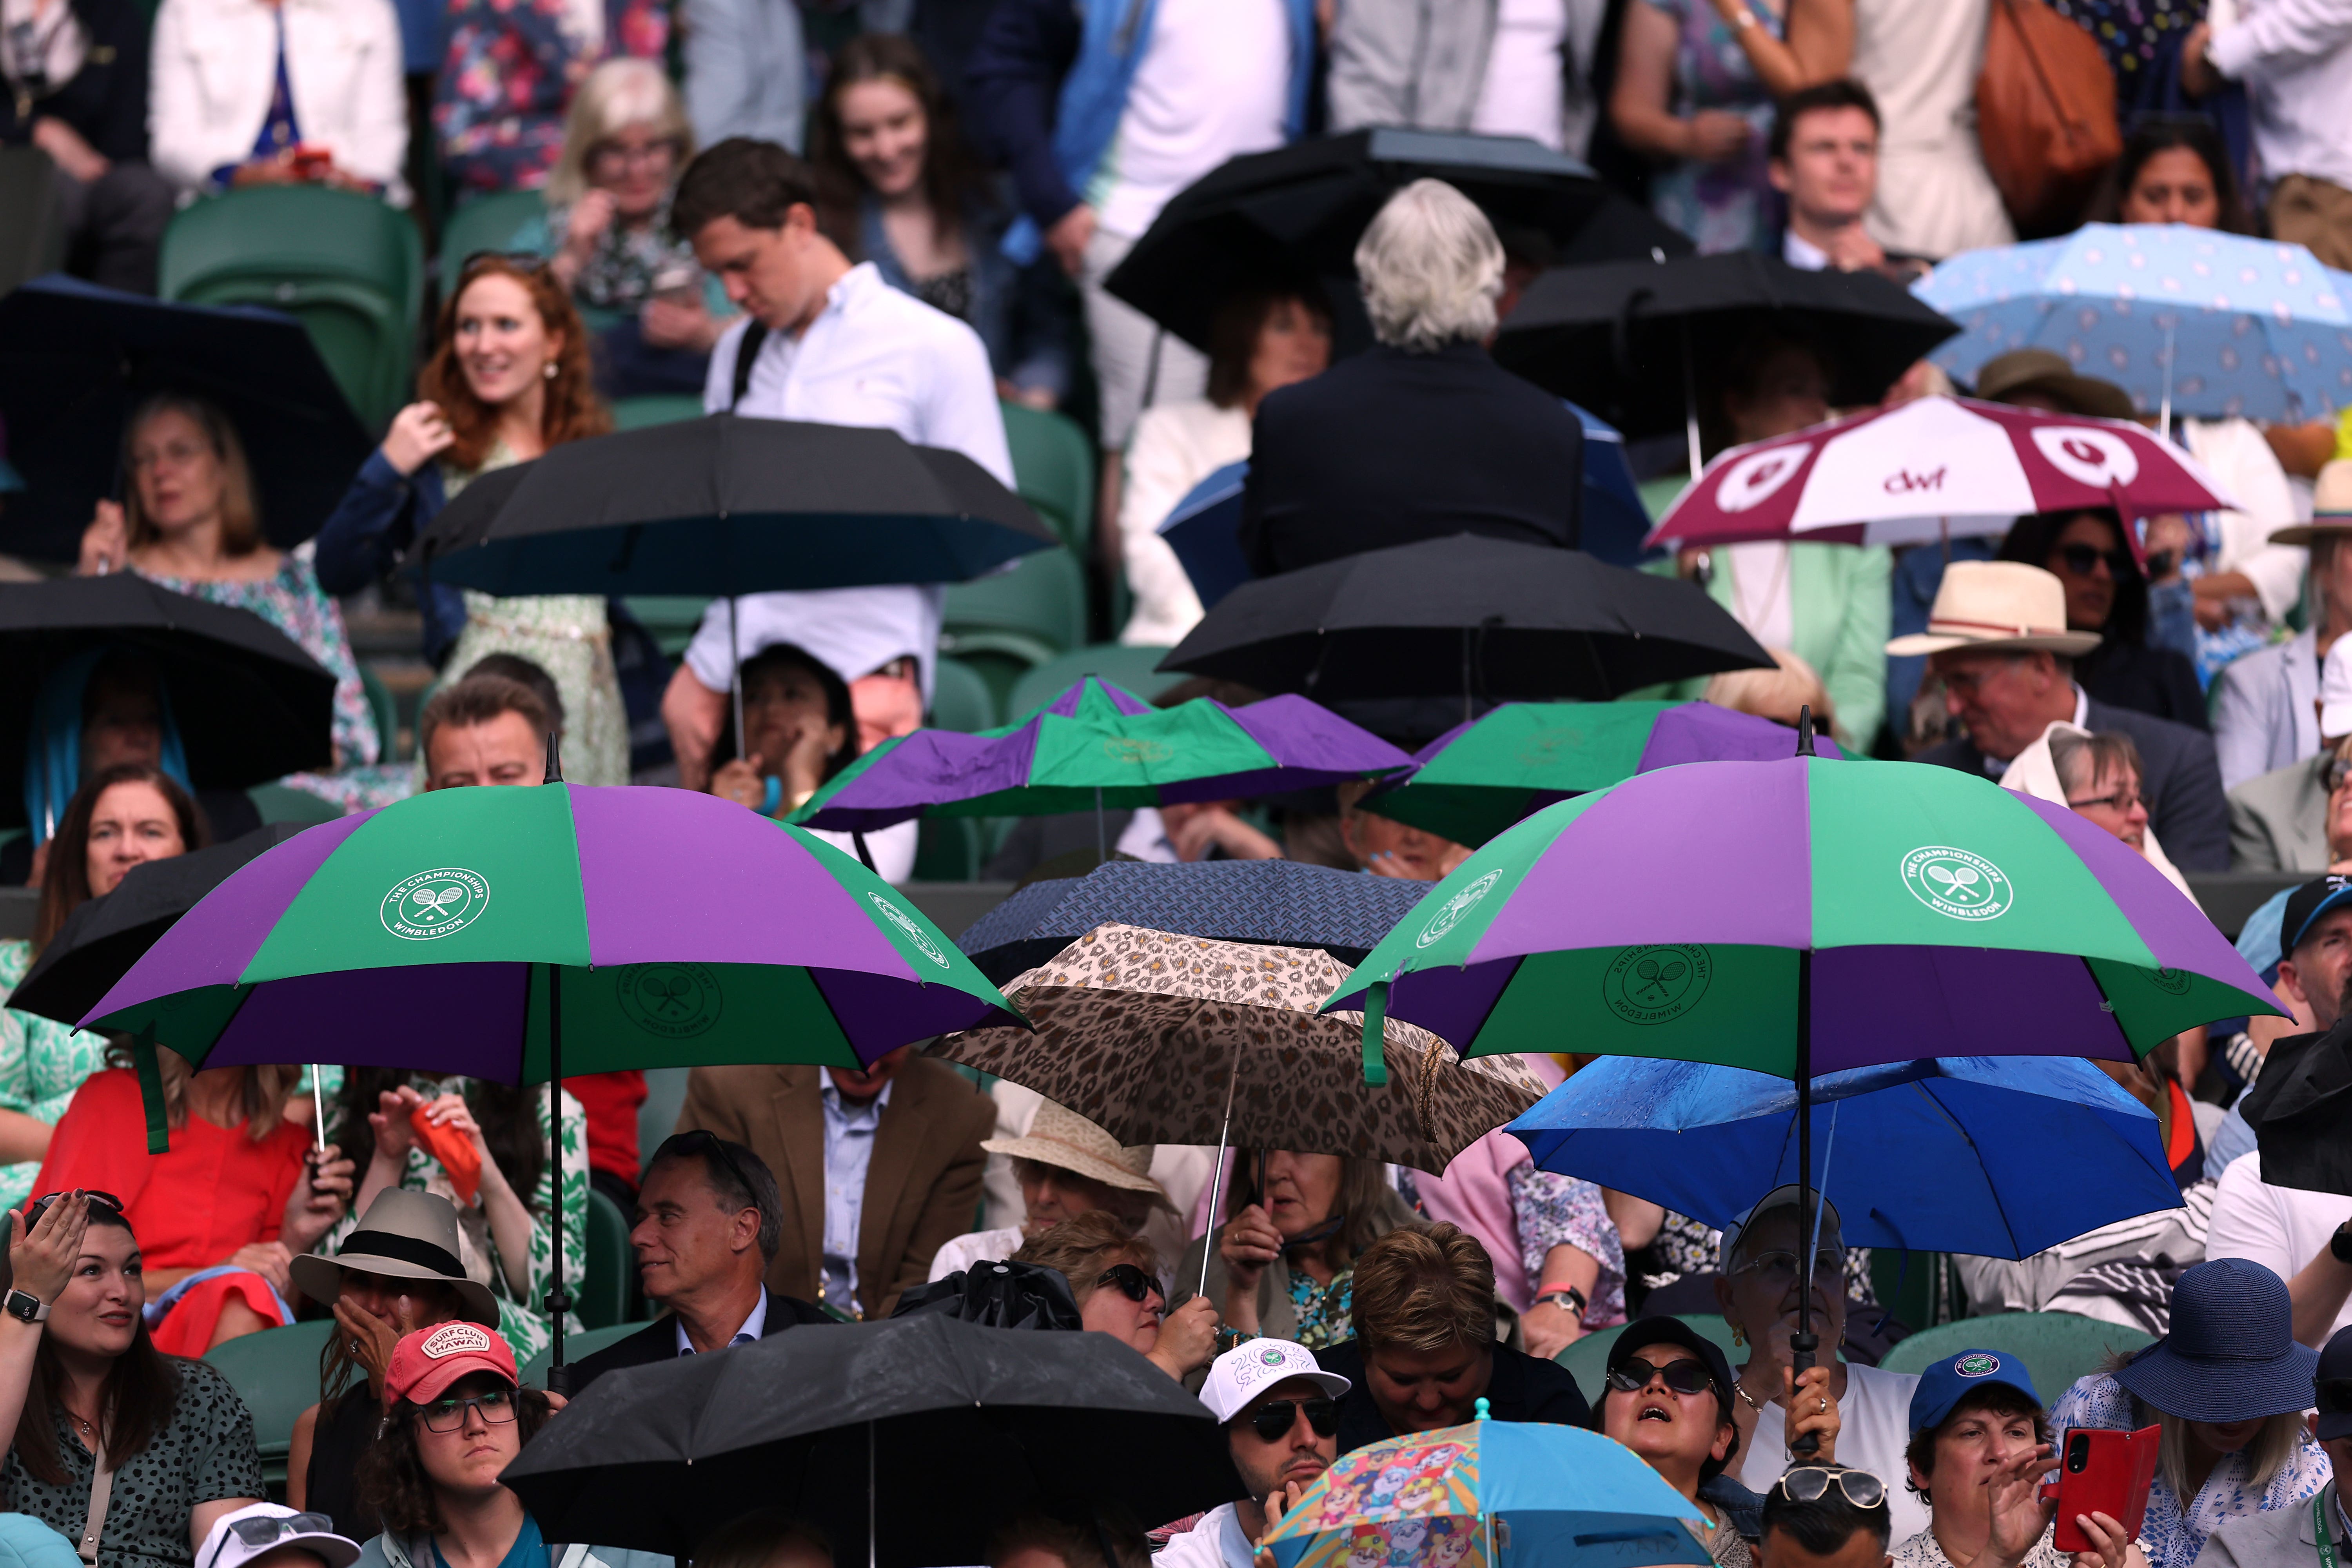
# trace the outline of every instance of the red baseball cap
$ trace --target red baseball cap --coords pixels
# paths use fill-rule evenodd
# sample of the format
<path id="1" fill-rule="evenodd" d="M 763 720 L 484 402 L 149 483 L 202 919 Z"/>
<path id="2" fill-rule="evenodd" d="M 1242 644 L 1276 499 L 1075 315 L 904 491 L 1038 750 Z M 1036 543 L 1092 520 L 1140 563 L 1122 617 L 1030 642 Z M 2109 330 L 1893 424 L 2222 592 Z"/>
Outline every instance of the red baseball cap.
<path id="1" fill-rule="evenodd" d="M 498 1332 L 469 1321 L 454 1321 L 408 1333 L 398 1342 L 385 1373 L 387 1397 L 422 1404 L 438 1398 L 454 1382 L 473 1372 L 493 1372 L 511 1386 L 520 1384 L 517 1363 L 510 1347 Z"/>

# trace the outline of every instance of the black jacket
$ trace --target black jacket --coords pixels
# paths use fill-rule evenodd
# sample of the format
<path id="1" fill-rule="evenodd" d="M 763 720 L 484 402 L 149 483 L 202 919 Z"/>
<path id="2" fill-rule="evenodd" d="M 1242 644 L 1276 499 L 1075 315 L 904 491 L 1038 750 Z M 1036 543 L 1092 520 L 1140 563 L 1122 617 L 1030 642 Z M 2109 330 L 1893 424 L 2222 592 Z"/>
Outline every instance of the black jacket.
<path id="1" fill-rule="evenodd" d="M 1498 1343 L 1493 1348 L 1494 1363 L 1486 1394 L 1490 1418 L 1507 1421 L 1542 1422 L 1590 1428 L 1591 1413 L 1573 1376 L 1562 1366 Z M 1396 1436 L 1374 1403 L 1366 1378 L 1363 1357 L 1356 1341 L 1349 1340 L 1314 1352 L 1320 1369 L 1349 1378 L 1352 1387 L 1341 1397 L 1338 1447 L 1342 1454 Z"/>
<path id="2" fill-rule="evenodd" d="M 0 144 L 21 145 L 30 142 L 33 121 L 53 117 L 71 127 L 100 153 L 113 162 L 144 161 L 148 152 L 149 47 L 147 14 L 132 0 L 70 0 L 74 14 L 89 38 L 83 66 L 66 82 L 28 103 L 19 98 L 13 83 L 0 81 Z"/>
<path id="3" fill-rule="evenodd" d="M 2218 871 L 2229 869 L 2228 809 L 2212 737 L 2200 731 L 2132 710 L 2113 707 L 2095 699 L 2087 702 L 2085 728 L 2094 732 L 2118 731 L 2131 737 L 2140 753 L 2144 770 L 2142 786 L 2153 827 L 2168 857 L 2183 871 Z M 1966 737 L 1922 752 L 1916 760 L 1988 776 L 1985 755 Z"/>
<path id="4" fill-rule="evenodd" d="M 1476 344 L 1456 343 L 1425 355 L 1381 345 L 1264 398 L 1256 415 L 1239 540 L 1255 573 L 1265 576 L 1372 550 L 1466 531 L 1530 543 L 1573 547 L 1577 542 L 1582 479 L 1582 428 L 1560 401 L 1500 367 Z"/>
<path id="5" fill-rule="evenodd" d="M 2075 661 L 2076 682 L 2095 700 L 2112 707 L 2132 710 L 2205 731 L 2210 731 L 2206 700 L 2192 661 L 2175 648 L 2142 644 L 2133 644 L 2109 639 Z"/>
<path id="6" fill-rule="evenodd" d="M 604 1373 L 677 1358 L 677 1322 L 667 1313 L 638 1332 L 619 1341 L 570 1366 L 572 1394 L 576 1395 Z M 769 1292 L 762 1339 L 800 1325 L 832 1325 L 839 1322 L 814 1304 Z"/>
<path id="7" fill-rule="evenodd" d="M 1084 30 L 1081 8 L 1064 0 L 997 0 L 979 37 L 963 64 L 964 89 L 976 142 L 1010 173 L 1021 208 L 1043 228 L 1048 228 L 1079 203 L 1082 197 L 1069 186 L 1054 154 L 1053 137 L 1063 80 L 1076 60 Z"/>

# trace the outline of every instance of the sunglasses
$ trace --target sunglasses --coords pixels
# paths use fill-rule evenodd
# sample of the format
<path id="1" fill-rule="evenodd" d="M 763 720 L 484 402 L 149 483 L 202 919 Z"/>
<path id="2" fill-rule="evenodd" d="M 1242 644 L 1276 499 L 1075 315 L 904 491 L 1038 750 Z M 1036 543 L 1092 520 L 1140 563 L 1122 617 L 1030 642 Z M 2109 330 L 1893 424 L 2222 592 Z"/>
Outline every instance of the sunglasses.
<path id="1" fill-rule="evenodd" d="M 1885 1487 L 1879 1478 L 1868 1471 L 1848 1468 L 1832 1468 L 1822 1466 L 1791 1467 L 1774 1485 L 1772 1490 L 1801 1504 L 1820 1500 L 1833 1482 L 1852 1506 L 1864 1510 L 1875 1509 L 1885 1503 Z"/>
<path id="2" fill-rule="evenodd" d="M 261 1549 L 289 1536 L 336 1534 L 335 1523 L 328 1515 L 312 1512 L 301 1512 L 287 1516 L 257 1515 L 226 1521 L 228 1531 L 247 1547 Z M 213 1560 L 216 1562 L 220 1551 L 225 1550 L 227 1538 L 225 1534 L 220 1547 L 215 1548 Z"/>
<path id="3" fill-rule="evenodd" d="M 719 1163 L 734 1181 L 737 1189 L 755 1198 L 759 1191 L 749 1180 L 723 1141 L 707 1129 L 694 1129 L 675 1138 L 673 1153 L 690 1152 L 706 1154 Z"/>
<path id="4" fill-rule="evenodd" d="M 1293 1429 L 1297 1415 L 1303 1414 L 1317 1436 L 1331 1436 L 1336 1433 L 1338 1423 L 1337 1404 L 1328 1395 L 1270 1401 L 1255 1409 L 1249 1417 L 1251 1427 L 1262 1442 L 1276 1443 Z"/>
<path id="5" fill-rule="evenodd" d="M 2352 776 L 2352 760 L 2337 757 L 2329 761 L 2325 771 L 2325 777 L 2327 788 L 2331 794 L 2343 787 L 2347 778 Z"/>
<path id="6" fill-rule="evenodd" d="M 2352 1413 L 2352 1377 L 2320 1380 L 2316 1384 L 2317 1407 L 2322 1413 L 2336 1414 Z"/>
<path id="7" fill-rule="evenodd" d="M 1140 1304 L 1152 1298 L 1163 1295 L 1158 1280 L 1132 1263 L 1114 1264 L 1097 1279 L 1097 1287 L 1109 1286 L 1117 1289 L 1131 1301 Z"/>
<path id="8" fill-rule="evenodd" d="M 1653 1379 L 1662 1377 L 1670 1392 L 1691 1396 L 1713 1389 L 1714 1378 L 1703 1362 L 1696 1359 L 1680 1359 L 1657 1366 L 1640 1357 L 1630 1357 L 1607 1374 L 1607 1385 L 1621 1392 L 1636 1393 L 1646 1387 Z"/>
<path id="9" fill-rule="evenodd" d="M 486 1424 L 501 1425 L 515 1421 L 517 1412 L 512 1390 L 500 1389 L 468 1397 L 445 1397 L 421 1406 L 422 1420 L 427 1431 L 446 1434 L 462 1429 L 469 1406 Z"/>
<path id="10" fill-rule="evenodd" d="M 58 1191 L 45 1194 L 33 1201 L 25 1210 L 26 1225 L 28 1233 L 52 1204 L 73 1194 L 68 1191 Z M 82 1189 L 82 1195 L 93 1203 L 110 1209 L 119 1215 L 123 1214 L 126 1206 L 121 1199 L 109 1193 L 93 1189 Z"/>
<path id="11" fill-rule="evenodd" d="M 2072 574 L 2090 576 L 2103 560 L 2114 576 L 2137 575 L 2137 570 L 2130 552 L 2123 549 L 2102 551 L 2086 544 L 2071 544 L 2059 547 L 2055 553 Z"/>

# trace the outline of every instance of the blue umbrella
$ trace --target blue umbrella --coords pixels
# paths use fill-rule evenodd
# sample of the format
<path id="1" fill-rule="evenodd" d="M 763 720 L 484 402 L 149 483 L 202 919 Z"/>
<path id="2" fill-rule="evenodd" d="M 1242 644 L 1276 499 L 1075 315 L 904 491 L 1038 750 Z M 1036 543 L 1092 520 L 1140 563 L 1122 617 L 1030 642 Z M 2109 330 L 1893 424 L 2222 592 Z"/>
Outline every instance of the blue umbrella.
<path id="1" fill-rule="evenodd" d="M 2187 226 L 2091 224 L 2065 237 L 1961 254 L 1942 264 L 1914 288 L 1915 294 L 1964 327 L 1930 358 L 1964 382 L 1997 354 L 2030 345 L 2058 352 L 2083 373 L 2119 384 L 2149 413 L 2305 421 L 2352 401 L 2352 295 L 2304 247 Z"/>
<path id="2" fill-rule="evenodd" d="M 1250 465 L 1245 458 L 1215 470 L 1186 494 L 1158 526 L 1185 570 L 1205 610 L 1254 575 L 1236 542 L 1242 515 L 1242 493 Z M 1570 401 L 1565 405 L 1580 421 L 1584 440 L 1580 547 L 1608 563 L 1631 567 L 1638 563 L 1652 522 L 1628 461 L 1621 432 Z"/>
<path id="3" fill-rule="evenodd" d="M 2072 1058 L 1949 1058 L 1921 1059 L 1825 1075 L 1811 1080 L 1816 1186 L 1841 1213 L 1844 1239 L 1853 1245 L 2020 1258 L 2110 1222 L 2180 1205 L 2153 1114 L 2088 1062 Z M 1798 1181 L 1796 1086 L 1787 1079 L 1701 1063 L 1613 1057 L 1592 1063 L 1509 1125 L 1544 1170 L 1596 1180 L 1720 1228 L 1771 1188 Z"/>
<path id="4" fill-rule="evenodd" d="M 1045 880 L 1025 887 L 989 911 L 957 939 L 958 946 L 994 982 L 1002 984 L 1047 960 L 1086 932 L 1111 922 L 1209 939 L 1322 949 L 1352 967 L 1429 891 L 1427 883 L 1331 869 L 1287 860 L 1160 864 L 1126 861 L 1108 862 L 1082 878 Z"/>

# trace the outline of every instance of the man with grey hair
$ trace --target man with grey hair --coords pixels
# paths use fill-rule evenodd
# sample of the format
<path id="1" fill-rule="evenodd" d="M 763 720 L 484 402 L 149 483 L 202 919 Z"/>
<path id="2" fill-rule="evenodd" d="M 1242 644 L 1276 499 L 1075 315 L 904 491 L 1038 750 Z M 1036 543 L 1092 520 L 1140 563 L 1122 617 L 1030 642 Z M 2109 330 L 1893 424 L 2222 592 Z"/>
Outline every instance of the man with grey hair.
<path id="1" fill-rule="evenodd" d="M 1376 549 L 1464 532 L 1570 548 L 1578 544 L 1582 437 L 1579 422 L 1559 400 L 1496 365 L 1484 346 L 1495 331 L 1505 256 L 1492 226 L 1474 203 L 1443 182 L 1424 179 L 1396 192 L 1368 227 L 1354 254 L 1359 280 L 1379 345 L 1322 374 L 1266 395 L 1256 413 L 1239 541 L 1257 574 L 1268 575 Z"/>

